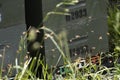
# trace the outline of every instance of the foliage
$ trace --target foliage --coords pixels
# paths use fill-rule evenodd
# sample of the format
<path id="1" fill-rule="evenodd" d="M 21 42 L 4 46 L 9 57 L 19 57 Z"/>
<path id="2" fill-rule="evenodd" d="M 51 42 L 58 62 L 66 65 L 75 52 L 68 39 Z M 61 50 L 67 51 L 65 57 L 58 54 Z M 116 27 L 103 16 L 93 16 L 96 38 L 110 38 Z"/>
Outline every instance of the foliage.
<path id="1" fill-rule="evenodd" d="M 113 7 L 113 8 L 108 8 L 108 26 L 109 26 L 109 32 L 110 32 L 110 40 L 109 40 L 111 45 L 111 48 L 114 48 L 114 50 L 115 52 L 120 52 L 120 10 L 117 7 Z M 113 45 L 114 47 L 112 47 Z M 115 47 L 115 48 L 114 48 Z"/>

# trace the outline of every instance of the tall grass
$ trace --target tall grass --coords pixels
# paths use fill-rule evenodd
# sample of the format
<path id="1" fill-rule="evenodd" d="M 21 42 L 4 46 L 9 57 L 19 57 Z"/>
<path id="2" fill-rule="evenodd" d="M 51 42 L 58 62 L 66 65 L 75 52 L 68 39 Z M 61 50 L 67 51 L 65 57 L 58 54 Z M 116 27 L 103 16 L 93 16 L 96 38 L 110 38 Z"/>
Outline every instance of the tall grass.
<path id="1" fill-rule="evenodd" d="M 53 79 L 58 80 L 119 80 L 120 78 L 120 65 L 118 62 L 120 51 L 120 10 L 116 9 L 112 9 L 110 8 L 108 12 L 109 15 L 108 16 L 109 35 L 111 47 L 112 50 L 113 48 L 113 52 L 111 54 L 112 57 L 115 58 L 115 63 L 114 61 L 115 66 L 110 68 L 104 67 L 106 66 L 101 65 L 101 59 L 105 57 L 102 57 L 102 53 L 101 55 L 99 63 L 100 63 L 99 65 L 93 64 L 92 65 L 91 61 L 87 61 L 89 62 L 88 64 L 90 65 L 86 65 L 81 69 L 78 68 L 77 65 L 80 62 L 78 61 L 71 63 L 69 56 L 66 56 L 65 53 L 69 54 L 69 48 L 67 43 L 67 39 L 66 36 L 67 36 L 65 31 L 61 31 L 61 33 L 57 34 L 53 31 L 45 26 L 41 28 L 37 29 L 35 29 L 29 34 L 33 36 L 27 36 L 27 31 L 21 38 L 18 52 L 21 54 L 20 58 L 18 58 L 22 60 L 20 60 L 19 64 L 18 61 L 16 57 L 16 65 L 13 66 L 13 68 L 17 70 L 17 72 L 14 78 L 16 80 L 53 80 Z M 59 60 L 59 59 L 64 58 L 62 59 L 66 62 L 65 63 L 62 67 L 64 67 L 66 70 L 67 71 L 63 74 L 55 74 L 55 72 L 57 68 L 48 70 L 48 65 L 44 63 L 44 59 L 42 60 L 41 61 L 41 56 L 40 54 L 38 58 L 36 57 L 30 58 L 26 55 L 22 55 L 24 53 L 28 54 L 27 53 L 26 40 L 34 40 L 37 33 L 40 29 L 44 30 L 45 32 L 45 37 L 49 38 L 51 39 L 53 43 L 59 51 L 61 55 L 58 60 L 56 64 L 56 67 Z M 74 5 L 74 2 L 75 4 L 77 0 L 65 0 L 66 1 L 62 2 L 61 3 L 56 5 L 56 8 L 61 6 L 65 4 L 65 5 L 69 4 Z M 50 17 L 48 16 L 52 14 L 65 15 L 70 15 L 66 13 L 68 12 L 59 12 L 51 11 L 53 12 L 49 12 L 43 21 L 45 21 Z M 43 74 L 41 79 L 37 77 L 36 76 L 38 68 L 41 64 L 42 66 L 42 74 Z M 2 73 L 0 70 L 0 78 L 6 80 L 8 80 L 8 76 L 7 75 L 2 77 Z M 51 32 L 53 35 L 52 37 L 50 34 Z M 25 61 L 24 58 L 27 57 L 27 58 Z M 20 63 L 19 65 L 20 62 L 25 62 L 21 64 Z M 38 46 L 39 47 L 40 47 L 39 43 Z M 59 40 L 59 44 L 58 42 Z M 37 66 L 36 64 L 37 62 Z M 64 48 L 66 49 L 63 49 Z M 33 70 L 34 69 L 36 70 Z"/>

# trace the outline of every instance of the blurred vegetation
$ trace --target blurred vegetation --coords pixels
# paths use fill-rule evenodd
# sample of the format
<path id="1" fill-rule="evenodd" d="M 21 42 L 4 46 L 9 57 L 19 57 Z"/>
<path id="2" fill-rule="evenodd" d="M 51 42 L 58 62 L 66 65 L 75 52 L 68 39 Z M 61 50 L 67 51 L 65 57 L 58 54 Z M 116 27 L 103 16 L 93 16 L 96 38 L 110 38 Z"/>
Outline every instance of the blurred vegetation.
<path id="1" fill-rule="evenodd" d="M 110 43 L 110 50 L 112 50 L 116 52 L 120 52 L 120 11 L 117 7 L 113 7 L 111 8 L 112 7 L 108 8 L 108 24 L 110 36 L 109 35 L 110 41 L 109 39 Z"/>

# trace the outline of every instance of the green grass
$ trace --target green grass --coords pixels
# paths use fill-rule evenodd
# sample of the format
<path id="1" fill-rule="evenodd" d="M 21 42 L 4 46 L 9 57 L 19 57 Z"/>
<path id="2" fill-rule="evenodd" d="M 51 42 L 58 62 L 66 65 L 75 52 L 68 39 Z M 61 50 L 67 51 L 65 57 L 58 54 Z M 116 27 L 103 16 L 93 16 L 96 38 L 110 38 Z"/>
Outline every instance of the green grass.
<path id="1" fill-rule="evenodd" d="M 113 9 L 109 8 L 108 22 L 109 30 L 109 37 L 110 49 L 114 52 L 110 52 L 103 57 L 102 55 L 104 55 L 101 52 L 100 57 L 101 55 L 100 59 L 99 64 L 100 65 L 92 64 L 90 59 L 89 59 L 88 63 L 89 65 L 90 66 L 86 65 L 81 69 L 78 69 L 77 66 L 78 62 L 71 63 L 69 56 L 65 56 L 64 52 L 69 54 L 69 50 L 67 42 L 66 34 L 65 31 L 61 31 L 61 33 L 59 34 L 53 33 L 55 32 L 45 26 L 39 29 L 41 29 L 46 30 L 45 37 L 46 37 L 51 39 L 53 43 L 59 51 L 61 54 L 61 56 L 65 62 L 65 66 L 64 64 L 63 66 L 66 72 L 60 73 L 64 75 L 60 75 L 54 74 L 54 73 L 56 69 L 50 69 L 48 72 L 48 68 L 47 64 L 44 64 L 44 59 L 42 60 L 40 59 L 41 55 L 39 55 L 38 59 L 37 57 L 31 58 L 27 58 L 26 61 L 23 61 L 23 58 L 28 56 L 24 55 L 22 55 L 22 54 L 27 52 L 26 42 L 27 38 L 28 40 L 33 40 L 36 38 L 36 34 L 35 30 L 38 30 L 36 29 L 31 30 L 29 34 L 32 36 L 28 36 L 28 38 L 26 32 L 21 38 L 18 52 L 21 54 L 20 58 L 21 59 L 20 61 L 25 63 L 19 65 L 16 57 L 16 65 L 12 66 L 9 70 L 11 70 L 7 72 L 9 72 L 13 69 L 12 68 L 17 70 L 18 73 L 16 74 L 15 79 L 16 80 L 29 80 L 27 79 L 34 80 L 52 80 L 55 76 L 56 80 L 119 80 L 120 78 L 120 65 L 117 61 L 120 54 L 120 10 L 119 10 L 116 8 Z M 106 66 L 101 65 L 101 59 L 105 57 L 106 56 L 111 56 L 114 58 L 115 58 L 114 64 L 115 66 L 110 68 L 104 67 Z M 50 14 L 67 15 L 65 14 L 69 15 L 67 13 L 57 12 L 51 12 L 47 14 L 47 15 L 43 21 L 46 21 Z M 42 74 L 43 74 L 41 79 L 37 77 L 36 76 L 38 68 L 41 64 L 42 68 Z M 2 67 L 1 65 L 0 74 L 0 80 L 8 80 L 8 75 L 2 76 Z M 58 7 L 64 4 L 69 4 L 73 5 L 75 3 L 74 0 L 71 3 L 71 0 L 67 2 L 62 2 L 55 7 Z M 63 44 L 65 45 L 65 50 L 63 50 Z M 35 48 L 37 48 L 41 45 L 37 44 L 35 45 L 39 46 Z M 52 33 L 53 35 L 52 37 L 49 33 Z M 57 41 L 55 40 L 59 40 L 59 44 Z M 36 62 L 38 64 L 35 66 Z M 59 58 L 58 61 L 59 63 Z M 62 76 L 65 75 L 64 77 Z M 63 41 L 64 43 L 62 43 Z M 88 57 L 90 58 L 92 57 Z M 57 67 L 57 64 L 56 65 Z"/>

